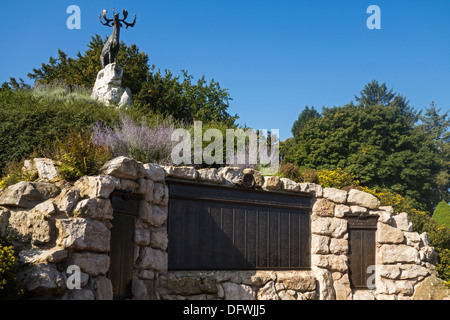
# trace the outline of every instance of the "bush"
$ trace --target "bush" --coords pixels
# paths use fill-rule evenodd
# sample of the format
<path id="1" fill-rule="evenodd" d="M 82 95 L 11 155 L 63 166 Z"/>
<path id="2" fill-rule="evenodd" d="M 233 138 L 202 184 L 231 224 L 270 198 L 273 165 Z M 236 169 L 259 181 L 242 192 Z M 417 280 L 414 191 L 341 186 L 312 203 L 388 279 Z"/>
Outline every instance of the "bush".
<path id="1" fill-rule="evenodd" d="M 446 202 L 445 201 L 441 201 L 437 206 L 435 210 L 434 211 L 432 218 L 437 222 L 441 224 L 443 224 L 450 228 L 450 205 Z"/>
<path id="2" fill-rule="evenodd" d="M 0 300 L 11 299 L 16 299 L 22 297 L 23 291 L 20 287 L 20 283 L 17 281 L 16 276 L 17 268 L 15 264 L 16 258 L 14 255 L 14 250 L 10 240 L 0 237 Z"/>
<path id="3" fill-rule="evenodd" d="M 56 137 L 53 147 L 50 149 L 48 157 L 56 160 L 56 163 L 60 170 L 62 177 L 69 180 L 76 180 L 85 175 L 93 175 L 97 174 L 102 165 L 110 159 L 111 157 L 108 147 L 99 145 L 93 142 L 92 136 L 93 134 L 91 130 L 71 130 L 67 136 L 62 138 Z"/>
<path id="4" fill-rule="evenodd" d="M 322 187 L 327 188 L 335 188 L 342 189 L 355 187 L 359 185 L 359 181 L 355 177 L 353 174 L 347 172 L 340 168 L 336 168 L 338 169 L 332 170 L 324 169 L 317 172 L 319 179 L 319 183 Z"/>
<path id="5" fill-rule="evenodd" d="M 150 123 L 143 117 L 139 123 L 134 121 L 129 115 L 121 114 L 120 119 L 120 125 L 115 125 L 112 129 L 103 123 L 97 122 L 93 127 L 93 141 L 99 145 L 109 149 L 113 157 L 121 156 L 125 156 L 133 158 L 144 163 L 148 163 L 171 164 L 171 155 L 173 144 L 171 137 L 172 133 L 175 129 L 175 123 L 171 117 L 164 119 L 155 119 L 154 123 Z"/>
<path id="6" fill-rule="evenodd" d="M 300 171 L 299 167 L 290 163 L 285 163 L 287 164 L 282 164 L 279 171 L 281 177 L 286 178 L 288 178 L 294 181 L 299 182 L 303 181 L 303 177 Z"/>
<path id="7" fill-rule="evenodd" d="M 38 177 L 37 173 L 32 173 L 24 172 L 22 169 L 24 165 L 24 159 L 20 161 L 13 161 L 7 162 L 5 166 L 2 171 L 2 177 L 3 177 L 0 181 L 0 189 L 4 188 L 17 183 L 21 181 L 35 181 Z M 34 153 L 29 157 L 31 158 L 35 157 L 36 153 Z"/>

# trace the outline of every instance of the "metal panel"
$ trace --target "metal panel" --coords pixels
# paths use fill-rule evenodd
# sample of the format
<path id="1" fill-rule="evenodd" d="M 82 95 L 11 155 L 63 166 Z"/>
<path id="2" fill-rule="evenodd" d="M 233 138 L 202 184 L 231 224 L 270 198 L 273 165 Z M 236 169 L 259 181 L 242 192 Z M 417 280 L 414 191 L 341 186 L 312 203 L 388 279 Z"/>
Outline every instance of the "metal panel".
<path id="1" fill-rule="evenodd" d="M 138 213 L 141 197 L 127 193 L 121 192 L 114 192 L 111 196 L 111 202 L 114 210 L 112 223 L 110 248 L 110 267 L 108 273 L 108 278 L 112 281 L 114 299 L 126 299 L 132 297 L 132 282 L 134 254 L 134 234 L 136 219 Z"/>
<path id="2" fill-rule="evenodd" d="M 367 288 L 367 280 L 369 276 L 373 275 L 373 273 L 368 273 L 368 266 L 375 265 L 376 231 L 377 216 L 361 219 L 357 217 L 348 217 L 349 225 L 349 274 L 352 287 L 357 288 Z"/>
<path id="3" fill-rule="evenodd" d="M 169 186 L 170 192 L 168 229 L 169 239 L 168 254 L 170 270 L 235 270 L 258 269 L 308 269 L 310 265 L 310 197 L 281 193 L 258 191 L 170 181 Z"/>

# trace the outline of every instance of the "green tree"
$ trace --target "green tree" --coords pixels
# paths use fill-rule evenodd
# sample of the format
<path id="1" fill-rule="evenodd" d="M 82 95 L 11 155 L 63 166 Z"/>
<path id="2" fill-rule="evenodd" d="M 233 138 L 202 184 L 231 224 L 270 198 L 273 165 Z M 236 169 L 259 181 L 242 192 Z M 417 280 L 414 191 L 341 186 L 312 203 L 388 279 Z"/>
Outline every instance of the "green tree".
<path id="1" fill-rule="evenodd" d="M 307 105 L 304 110 L 301 113 L 298 118 L 294 123 L 292 127 L 291 131 L 294 137 L 297 137 L 302 130 L 306 124 L 306 123 L 312 119 L 320 117 L 320 113 L 313 107 L 309 108 Z"/>
<path id="2" fill-rule="evenodd" d="M 438 147 L 432 137 L 424 127 L 416 124 L 419 114 L 408 103 L 404 97 L 387 89 L 385 84 L 380 85 L 376 82 L 372 82 L 366 86 L 357 99 L 358 105 L 351 103 L 341 107 L 324 108 L 321 117 L 315 117 L 306 123 L 298 135 L 291 140 L 283 143 L 281 151 L 284 163 L 290 162 L 301 167 L 316 169 L 334 169 L 341 168 L 353 174 L 365 186 L 381 188 L 387 188 L 408 198 L 419 208 L 427 209 L 430 213 L 438 202 L 436 177 L 442 168 L 439 156 Z"/>
<path id="3" fill-rule="evenodd" d="M 233 124 L 238 117 L 230 115 L 227 111 L 231 98 L 227 90 L 221 88 L 218 82 L 212 80 L 208 83 L 203 76 L 197 82 L 193 81 L 193 76 L 182 70 L 182 76 L 174 76 L 168 69 L 163 73 L 154 66 L 150 66 L 148 55 L 140 50 L 136 45 L 127 46 L 122 41 L 116 62 L 124 69 L 122 86 L 131 88 L 136 109 L 145 114 L 156 112 L 170 114 L 176 119 L 182 120 L 190 123 L 197 119 L 206 122 L 213 121 L 223 121 L 228 124 Z M 106 39 L 102 39 L 99 35 L 95 35 L 89 43 L 88 48 L 84 54 L 78 53 L 76 58 L 69 58 L 62 50 L 58 50 L 58 58 L 50 58 L 48 63 L 43 63 L 41 67 L 28 74 L 29 78 L 35 81 L 35 84 L 48 84 L 56 81 L 65 83 L 69 85 L 78 85 L 91 88 L 94 84 L 97 74 L 101 69 L 100 54 Z"/>

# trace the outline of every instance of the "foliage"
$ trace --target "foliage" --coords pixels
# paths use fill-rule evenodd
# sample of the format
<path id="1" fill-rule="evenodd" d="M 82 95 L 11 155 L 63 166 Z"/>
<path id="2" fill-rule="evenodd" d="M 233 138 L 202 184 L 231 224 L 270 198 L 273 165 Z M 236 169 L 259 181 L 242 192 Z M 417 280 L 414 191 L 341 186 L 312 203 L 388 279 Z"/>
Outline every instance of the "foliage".
<path id="1" fill-rule="evenodd" d="M 10 240 L 0 237 L 0 300 L 13 299 L 18 299 L 23 295 L 23 291 L 20 287 L 20 283 L 17 281 L 16 276 L 17 268 L 15 264 L 16 258 L 14 254 L 14 250 Z"/>
<path id="2" fill-rule="evenodd" d="M 304 182 L 319 183 L 319 176 L 316 170 L 310 169 L 300 168 L 292 164 L 288 163 L 284 164 L 282 164 L 279 171 L 279 174 L 281 177 L 288 178 L 296 182 Z"/>
<path id="3" fill-rule="evenodd" d="M 55 136 L 66 136 L 70 130 L 88 129 L 94 122 L 101 121 L 111 125 L 120 119 L 118 109 L 108 107 L 83 97 L 79 90 L 72 98 L 66 94 L 71 90 L 66 86 L 62 88 L 50 85 L 44 88 L 40 87 L 32 89 L 13 90 L 9 89 L 0 90 L 0 170 L 10 161 L 20 161 L 36 150 L 43 150 L 49 142 L 53 141 Z M 45 90 L 45 94 L 41 94 L 40 90 Z M 53 89 L 59 93 L 52 93 Z"/>
<path id="4" fill-rule="evenodd" d="M 425 114 L 419 123 L 419 113 L 409 106 L 405 98 L 387 89 L 385 85 L 375 81 L 368 84 L 357 98 L 358 105 L 351 103 L 341 107 L 323 108 L 321 116 L 314 116 L 307 121 L 293 138 L 289 139 L 282 144 L 281 153 L 284 162 L 289 162 L 301 167 L 313 168 L 317 170 L 341 168 L 348 172 L 352 172 L 357 180 L 363 185 L 379 188 L 386 188 L 407 198 L 417 208 L 431 212 L 437 203 L 448 196 L 450 172 L 449 159 L 449 142 L 442 137 L 447 137 L 448 124 L 432 112 Z"/>
<path id="5" fill-rule="evenodd" d="M 103 164 L 108 161 L 111 157 L 108 147 L 102 146 L 93 142 L 92 138 L 93 134 L 90 130 L 70 130 L 69 134 L 63 138 L 55 137 L 55 142 L 49 152 L 49 158 L 55 159 L 63 178 L 70 180 L 76 180 L 86 175 L 96 175 Z"/>
<path id="6" fill-rule="evenodd" d="M 437 222 L 440 224 L 446 225 L 449 229 L 450 227 L 450 205 L 446 202 L 445 201 L 441 201 L 436 208 L 433 214 L 432 218 Z"/>
<path id="7" fill-rule="evenodd" d="M 122 41 L 116 62 L 124 69 L 122 87 L 129 87 L 132 93 L 136 109 L 145 115 L 157 111 L 171 115 L 176 119 L 191 123 L 195 120 L 200 120 L 206 122 L 214 120 L 226 122 L 233 125 L 238 115 L 231 116 L 227 111 L 231 99 L 227 90 L 220 87 L 219 83 L 212 80 L 208 83 L 203 75 L 195 84 L 192 76 L 183 70 L 181 76 L 174 76 L 168 69 L 163 73 L 154 66 L 148 66 L 149 59 L 147 54 L 140 51 L 136 45 L 127 46 Z M 34 69 L 28 76 L 38 84 L 47 84 L 59 80 L 71 85 L 77 85 L 92 88 L 94 84 L 97 74 L 101 70 L 100 55 L 106 39 L 102 39 L 99 35 L 95 35 L 89 44 L 85 54 L 78 53 L 75 59 L 68 57 L 62 50 L 58 50 L 58 58 L 50 57 L 48 64 L 43 63 L 40 69 Z"/>
<path id="8" fill-rule="evenodd" d="M 93 141 L 99 145 L 109 149 L 113 157 L 122 156 L 127 156 L 144 163 L 158 163 L 168 165 L 171 160 L 171 154 L 173 143 L 171 140 L 172 133 L 175 129 L 176 123 L 173 119 L 169 117 L 165 119 L 156 119 L 154 123 L 149 123 L 145 118 L 141 118 L 140 122 L 136 122 L 129 116 L 125 114 L 121 114 L 120 119 L 120 125 L 116 125 L 112 128 L 100 122 L 93 125 Z"/>
<path id="9" fill-rule="evenodd" d="M 0 189 L 4 188 L 17 183 L 21 181 L 33 181 L 38 178 L 37 173 L 33 173 L 24 171 L 22 169 L 24 165 L 24 158 L 20 161 L 13 161 L 7 162 L 4 168 L 1 176 L 4 177 L 0 181 Z M 36 152 L 30 155 L 31 160 L 36 156 Z"/>
<path id="10" fill-rule="evenodd" d="M 448 249 L 440 249 L 440 248 L 436 250 L 438 253 L 439 259 L 439 263 L 436 268 L 437 271 L 440 277 L 440 278 L 444 280 L 446 285 L 450 288 L 450 250 Z"/>
<path id="11" fill-rule="evenodd" d="M 351 174 L 340 168 L 335 169 L 337 170 L 327 170 L 329 169 L 318 170 L 319 183 L 322 187 L 329 188 L 335 188 L 342 189 L 359 185 L 359 181 L 355 179 L 355 175 Z"/>
<path id="12" fill-rule="evenodd" d="M 299 134 L 303 129 L 308 122 L 309 121 L 315 118 L 319 118 L 321 116 L 319 112 L 316 111 L 314 107 L 310 108 L 307 105 L 296 121 L 294 121 L 291 131 L 294 137 L 297 137 Z"/>

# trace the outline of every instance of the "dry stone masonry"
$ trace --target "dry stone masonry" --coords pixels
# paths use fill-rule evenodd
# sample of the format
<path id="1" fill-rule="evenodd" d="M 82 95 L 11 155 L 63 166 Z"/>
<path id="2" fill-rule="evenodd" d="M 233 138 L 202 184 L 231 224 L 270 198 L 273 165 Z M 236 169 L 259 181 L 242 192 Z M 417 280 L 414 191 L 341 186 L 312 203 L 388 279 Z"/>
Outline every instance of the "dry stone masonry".
<path id="1" fill-rule="evenodd" d="M 54 162 L 46 158 L 26 162 L 24 170 L 35 171 L 40 178 L 33 182 L 21 182 L 0 191 L 0 234 L 14 237 L 14 247 L 19 256 L 20 270 L 18 277 L 23 284 L 27 298 L 99 300 L 113 299 L 113 286 L 109 277 L 113 208 L 110 197 L 113 192 L 119 190 L 141 195 L 134 233 L 134 256 L 132 290 L 133 299 L 165 299 L 320 300 L 342 300 L 375 299 L 379 300 L 442 299 L 450 297 L 450 293 L 437 277 L 435 266 L 437 256 L 426 235 L 413 232 L 407 213 L 394 213 L 392 207 L 381 207 L 378 198 L 358 190 L 345 191 L 309 183 L 297 183 L 286 178 L 266 177 L 251 169 L 230 168 L 197 170 L 192 167 L 165 167 L 154 164 L 144 164 L 125 157 L 119 157 L 106 163 L 98 176 L 86 176 L 73 183 L 58 179 Z M 254 176 L 256 186 L 263 191 L 306 192 L 313 194 L 313 204 L 311 214 L 311 270 L 261 271 L 168 271 L 168 235 L 167 230 L 169 194 L 166 178 L 177 179 L 232 186 L 239 183 L 246 172 Z M 356 289 L 351 287 L 349 269 L 349 225 L 347 219 L 348 215 L 376 217 L 376 269 L 373 289 Z M 79 266 L 81 273 L 80 289 L 70 289 L 68 266 Z"/>

